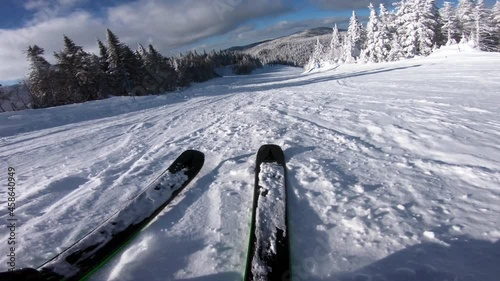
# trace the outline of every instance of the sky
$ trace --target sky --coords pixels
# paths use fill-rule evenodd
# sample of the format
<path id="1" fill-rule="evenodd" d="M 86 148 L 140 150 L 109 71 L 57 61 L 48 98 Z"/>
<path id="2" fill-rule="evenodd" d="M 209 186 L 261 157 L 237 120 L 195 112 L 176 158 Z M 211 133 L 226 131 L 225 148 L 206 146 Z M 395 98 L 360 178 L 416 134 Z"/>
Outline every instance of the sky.
<path id="1" fill-rule="evenodd" d="M 323 26 L 331 27 L 336 23 L 342 28 L 346 28 L 351 12 L 355 9 L 362 20 L 368 17 L 367 5 L 371 2 L 376 5 L 384 2 L 390 8 L 393 0 L 225 0 L 43 0 L 2 0 L 0 11 L 0 84 L 11 84 L 28 75 L 29 67 L 25 52 L 29 45 L 36 44 L 45 49 L 46 57 L 49 61 L 53 60 L 53 53 L 62 49 L 62 35 L 67 35 L 88 52 L 97 52 L 96 38 L 105 40 L 106 27 L 110 29 L 123 41 L 133 48 L 139 43 L 144 45 L 153 44 L 163 55 L 174 55 L 187 50 L 202 50 L 223 49 L 234 46 L 244 45 L 258 41 L 287 35 L 310 28 Z M 487 0 L 491 3 L 495 0 Z"/>

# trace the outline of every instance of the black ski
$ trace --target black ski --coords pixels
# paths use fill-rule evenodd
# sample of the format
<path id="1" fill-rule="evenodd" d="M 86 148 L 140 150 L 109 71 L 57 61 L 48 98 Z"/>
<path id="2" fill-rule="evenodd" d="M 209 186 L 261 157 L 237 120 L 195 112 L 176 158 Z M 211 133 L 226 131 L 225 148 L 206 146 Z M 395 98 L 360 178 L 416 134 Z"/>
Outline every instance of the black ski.
<path id="1" fill-rule="evenodd" d="M 63 252 L 40 267 L 38 271 L 31 269 L 25 269 L 12 273 L 0 273 L 0 280 L 48 280 L 52 281 L 61 280 L 84 280 L 100 268 L 110 259 L 118 253 L 182 191 L 200 171 L 204 163 L 204 154 L 195 150 L 186 150 L 164 172 L 128 204 L 103 223 Z"/>
<path id="2" fill-rule="evenodd" d="M 255 172 L 255 180 L 251 228 L 244 280 L 247 281 L 276 281 L 289 280 L 291 275 L 290 268 L 289 238 L 287 216 L 286 164 L 284 154 L 281 148 L 276 145 L 265 145 L 258 149 Z"/>

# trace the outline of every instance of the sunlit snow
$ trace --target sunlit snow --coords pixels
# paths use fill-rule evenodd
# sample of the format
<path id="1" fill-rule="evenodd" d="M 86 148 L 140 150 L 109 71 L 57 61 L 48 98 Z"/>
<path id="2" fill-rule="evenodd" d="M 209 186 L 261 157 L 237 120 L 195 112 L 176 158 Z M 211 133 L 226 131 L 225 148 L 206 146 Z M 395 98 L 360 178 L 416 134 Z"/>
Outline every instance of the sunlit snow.
<path id="1" fill-rule="evenodd" d="M 120 254 L 94 276 L 94 280 L 241 280 L 244 271 L 250 224 L 256 151 L 263 144 L 274 143 L 283 147 L 287 161 L 289 212 L 293 280 L 468 280 L 497 281 L 500 272 L 500 55 L 450 47 L 436 52 L 429 57 L 390 63 L 347 65 L 321 72 L 303 74 L 301 69 L 286 67 L 268 67 L 250 76 L 233 76 L 215 79 L 169 95 L 142 97 L 122 97 L 62 107 L 0 114 L 0 160 L 5 184 L 9 165 L 17 170 L 17 267 L 38 266 L 84 235 L 123 206 L 163 170 L 185 149 L 198 149 L 206 154 L 205 166 L 195 179 L 175 201 Z M 1 191 L 0 206 L 7 206 L 6 188 Z M 6 255 L 0 256 L 0 270 L 7 270 Z M 0 208 L 0 218 L 7 220 L 7 208 Z M 1 229 L 0 240 L 7 241 L 7 229 Z M 0 253 L 7 253 L 7 242 L 1 242 Z"/>

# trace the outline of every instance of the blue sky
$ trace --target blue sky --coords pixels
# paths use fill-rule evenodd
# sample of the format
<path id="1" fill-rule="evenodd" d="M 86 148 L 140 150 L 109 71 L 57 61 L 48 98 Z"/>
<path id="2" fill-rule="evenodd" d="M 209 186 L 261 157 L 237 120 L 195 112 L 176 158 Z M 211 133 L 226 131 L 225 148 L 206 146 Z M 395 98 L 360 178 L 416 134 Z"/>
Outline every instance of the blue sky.
<path id="1" fill-rule="evenodd" d="M 138 43 L 146 45 L 151 43 L 165 55 L 172 55 L 190 49 L 202 50 L 221 49 L 285 35 L 313 27 L 324 26 L 330 27 L 337 22 L 341 28 L 345 28 L 352 10 L 356 10 L 360 18 L 366 18 L 368 14 L 367 3 L 372 2 L 376 4 L 383 2 L 390 6 L 391 0 L 233 0 L 39 0 L 3 0 L 0 12 L 0 83 L 7 84 L 26 75 L 30 69 L 23 52 L 29 45 L 36 44 L 46 49 L 47 59 L 51 60 L 53 52 L 62 49 L 62 34 L 67 35 L 90 52 L 96 52 L 96 38 L 105 39 L 105 29 L 110 28 L 126 43 L 133 47 Z M 486 4 L 492 4 L 495 0 L 486 0 Z"/>

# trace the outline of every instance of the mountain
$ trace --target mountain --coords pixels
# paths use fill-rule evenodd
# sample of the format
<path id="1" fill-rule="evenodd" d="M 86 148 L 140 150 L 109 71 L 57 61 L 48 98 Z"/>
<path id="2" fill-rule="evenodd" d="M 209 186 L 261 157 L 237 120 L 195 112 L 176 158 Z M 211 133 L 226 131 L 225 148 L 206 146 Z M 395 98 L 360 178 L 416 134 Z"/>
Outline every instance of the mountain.
<path id="1" fill-rule="evenodd" d="M 263 62 L 269 64 L 277 63 L 304 67 L 313 51 L 318 37 L 325 48 L 329 45 L 331 40 L 332 28 L 324 27 L 319 27 L 317 28 L 309 29 L 286 36 L 270 40 L 263 41 L 244 46 L 235 47 L 228 49 L 242 52 L 250 54 L 258 58 Z M 342 34 L 346 32 L 345 30 L 339 30 Z"/>
<path id="2" fill-rule="evenodd" d="M 248 45 L 242 46 L 236 46 L 226 49 L 226 51 L 243 51 L 252 47 L 268 42 L 274 40 L 272 39 L 267 39 L 269 40 L 265 40 L 253 43 Z"/>

